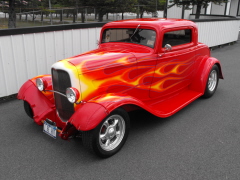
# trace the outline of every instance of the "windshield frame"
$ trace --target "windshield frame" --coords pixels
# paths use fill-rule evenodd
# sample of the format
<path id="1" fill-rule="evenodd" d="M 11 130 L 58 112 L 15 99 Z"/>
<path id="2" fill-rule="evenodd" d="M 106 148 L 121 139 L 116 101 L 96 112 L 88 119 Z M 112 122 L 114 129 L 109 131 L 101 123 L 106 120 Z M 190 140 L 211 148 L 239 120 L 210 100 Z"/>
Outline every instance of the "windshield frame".
<path id="1" fill-rule="evenodd" d="M 156 45 L 157 36 L 157 32 L 155 29 L 149 28 L 142 28 L 140 27 L 136 29 L 137 28 L 121 27 L 122 28 L 116 27 L 108 27 L 102 31 L 100 44 L 111 43 L 129 43 L 134 44 L 141 45 L 154 49 Z M 114 30 L 118 31 L 126 31 L 121 35 L 126 37 L 119 39 L 121 38 L 116 39 L 116 42 L 115 40 L 111 41 L 111 38 L 114 38 L 112 37 L 110 37 L 109 32 L 110 34 L 114 32 Z M 108 36 L 108 38 L 105 37 Z M 110 38 L 109 39 L 109 40 L 106 39 Z M 128 34 L 128 38 L 127 36 Z M 115 38 L 117 38 L 116 36 Z"/>

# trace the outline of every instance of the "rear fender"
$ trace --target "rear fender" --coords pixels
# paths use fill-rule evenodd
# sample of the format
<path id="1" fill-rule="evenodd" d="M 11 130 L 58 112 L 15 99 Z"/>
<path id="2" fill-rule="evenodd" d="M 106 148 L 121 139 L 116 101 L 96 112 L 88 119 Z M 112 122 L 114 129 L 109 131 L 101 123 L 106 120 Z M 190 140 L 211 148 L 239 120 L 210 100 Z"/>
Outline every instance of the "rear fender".
<path id="1" fill-rule="evenodd" d="M 197 66 L 195 67 L 198 67 L 197 71 L 194 78 L 193 82 L 190 86 L 190 89 L 199 92 L 204 93 L 206 87 L 207 79 L 208 81 L 208 76 L 212 68 L 215 64 L 218 66 L 219 70 L 219 78 L 222 79 L 223 79 L 223 75 L 221 66 L 220 62 L 216 58 L 210 57 L 205 57 L 201 59 L 197 59 Z"/>

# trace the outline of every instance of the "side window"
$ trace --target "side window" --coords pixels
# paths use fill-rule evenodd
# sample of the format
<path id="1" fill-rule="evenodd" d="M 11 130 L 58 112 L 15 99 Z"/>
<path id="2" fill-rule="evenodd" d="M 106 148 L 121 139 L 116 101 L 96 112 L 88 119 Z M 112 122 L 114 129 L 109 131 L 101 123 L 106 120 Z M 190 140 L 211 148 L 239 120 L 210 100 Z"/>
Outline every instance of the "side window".
<path id="1" fill-rule="evenodd" d="M 190 43 L 192 40 L 192 33 L 191 29 L 184 29 L 186 30 L 182 30 L 166 32 L 164 35 L 162 46 L 163 47 L 167 44 L 171 44 L 169 45 L 174 46 Z"/>

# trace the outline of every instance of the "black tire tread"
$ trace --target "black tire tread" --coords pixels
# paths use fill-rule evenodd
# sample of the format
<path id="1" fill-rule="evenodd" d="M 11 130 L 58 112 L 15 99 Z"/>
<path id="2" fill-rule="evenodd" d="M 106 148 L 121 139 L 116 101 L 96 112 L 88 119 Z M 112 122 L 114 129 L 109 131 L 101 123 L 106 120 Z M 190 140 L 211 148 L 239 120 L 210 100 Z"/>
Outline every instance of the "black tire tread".
<path id="1" fill-rule="evenodd" d="M 94 153 L 94 150 L 92 145 L 93 143 L 93 132 L 94 134 L 93 130 L 89 131 L 86 131 L 82 132 L 82 140 L 84 147 L 90 151 L 90 152 Z"/>
<path id="2" fill-rule="evenodd" d="M 84 147 L 90 151 L 90 152 L 94 153 L 100 157 L 105 158 L 112 156 L 120 150 L 124 144 L 127 138 L 129 131 L 130 125 L 130 121 L 128 113 L 123 109 L 121 108 L 117 108 L 105 118 L 104 119 L 95 129 L 88 131 L 83 131 L 82 134 L 82 140 Z M 104 150 L 100 150 L 97 144 L 98 138 L 96 138 L 98 135 L 100 129 L 104 120 L 114 114 L 121 114 L 125 120 L 126 126 L 125 132 L 125 136 L 120 145 L 116 149 L 111 152 L 104 152 Z"/>
<path id="3" fill-rule="evenodd" d="M 32 119 L 33 119 L 33 115 L 34 117 L 33 112 L 31 108 L 31 107 L 27 101 L 24 101 L 24 108 L 27 115 Z"/>

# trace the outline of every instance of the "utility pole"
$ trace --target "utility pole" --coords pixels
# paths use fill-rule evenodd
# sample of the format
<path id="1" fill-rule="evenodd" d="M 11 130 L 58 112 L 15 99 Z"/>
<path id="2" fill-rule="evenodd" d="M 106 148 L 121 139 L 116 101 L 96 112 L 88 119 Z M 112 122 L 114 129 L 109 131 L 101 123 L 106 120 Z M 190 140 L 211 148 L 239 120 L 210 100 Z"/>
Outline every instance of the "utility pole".
<path id="1" fill-rule="evenodd" d="M 168 4 L 168 0 L 166 0 L 166 2 L 164 6 L 164 12 L 163 17 L 166 18 L 167 18 L 167 10 Z"/>
<path id="2" fill-rule="evenodd" d="M 139 18 L 140 11 L 139 8 L 139 3 L 137 6 L 137 18 Z"/>
<path id="3" fill-rule="evenodd" d="M 8 28 L 16 28 L 16 19 L 15 4 L 15 0 L 9 0 L 9 15 L 8 24 Z"/>
<path id="4" fill-rule="evenodd" d="M 50 20 L 52 26 L 52 18 L 51 5 L 51 0 L 49 0 L 49 4 L 50 16 Z"/>
<path id="5" fill-rule="evenodd" d="M 156 0 L 156 12 L 155 17 L 158 17 L 157 8 L 157 1 L 159 0 Z"/>

